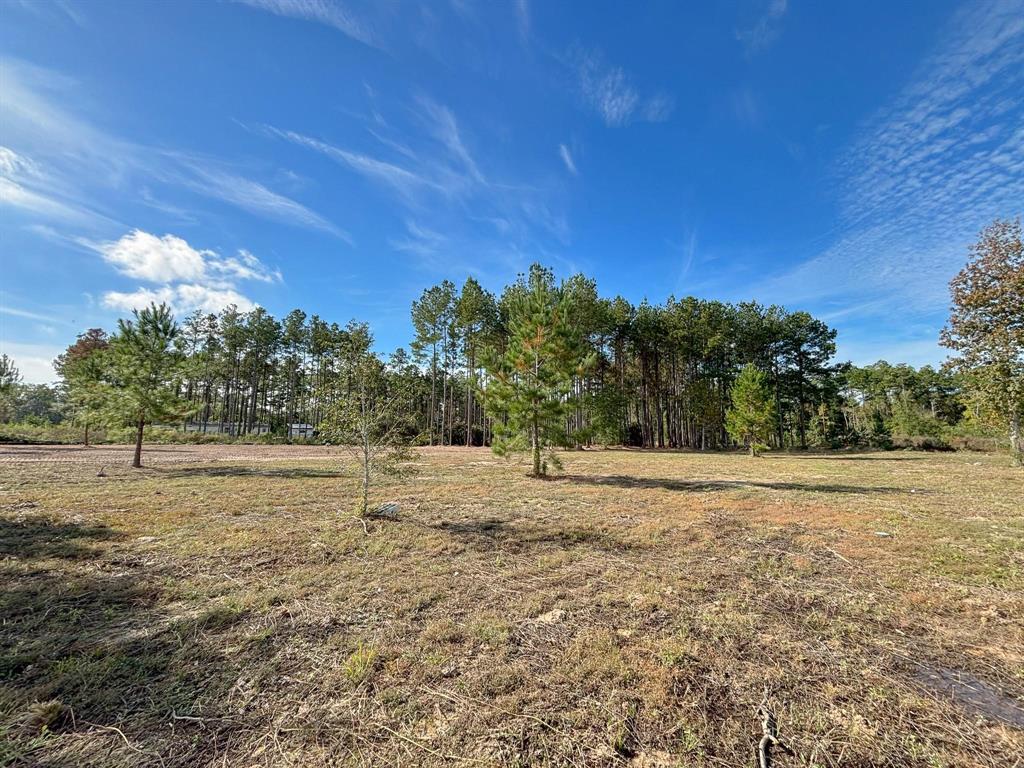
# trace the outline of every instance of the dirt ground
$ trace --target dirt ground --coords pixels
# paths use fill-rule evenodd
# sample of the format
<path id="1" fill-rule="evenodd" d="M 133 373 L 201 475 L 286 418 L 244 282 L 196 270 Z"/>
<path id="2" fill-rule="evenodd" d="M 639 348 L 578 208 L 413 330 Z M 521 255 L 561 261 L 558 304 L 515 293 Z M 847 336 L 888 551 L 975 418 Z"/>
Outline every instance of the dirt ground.
<path id="1" fill-rule="evenodd" d="M 374 492 L 387 511 L 365 521 L 352 516 L 356 471 L 339 448 L 217 445 L 146 448 L 144 470 L 130 470 L 131 447 L 0 446 L 0 766 L 25 766 L 725 766 L 751 765 L 762 731 L 761 704 L 773 713 L 786 751 L 775 749 L 775 766 L 1024 766 L 1024 474 L 996 455 L 898 452 L 747 456 L 624 450 L 567 453 L 561 475 L 543 482 L 483 449 L 421 449 L 406 477 L 390 479 Z"/>

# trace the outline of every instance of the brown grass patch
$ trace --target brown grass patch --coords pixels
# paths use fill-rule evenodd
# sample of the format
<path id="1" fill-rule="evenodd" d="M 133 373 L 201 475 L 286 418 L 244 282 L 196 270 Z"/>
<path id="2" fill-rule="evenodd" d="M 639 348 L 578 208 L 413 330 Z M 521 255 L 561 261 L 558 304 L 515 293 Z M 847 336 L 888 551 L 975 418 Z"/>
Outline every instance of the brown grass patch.
<path id="1" fill-rule="evenodd" d="M 357 478 L 331 449 L 242 446 L 184 446 L 148 451 L 146 470 L 130 471 L 127 449 L 4 448 L 0 460 L 0 615 L 0 764 L 54 766 L 386 765 L 715 766 L 748 764 L 761 728 L 755 712 L 767 686 L 783 737 L 798 754 L 780 766 L 1002 766 L 1022 764 L 1024 700 L 1024 565 L 1023 476 L 994 456 L 908 453 L 767 456 L 621 451 L 567 453 L 565 475 L 545 483 L 479 449 L 421 450 L 415 475 L 380 488 L 380 498 L 398 503 L 397 516 L 367 521 L 368 533 L 347 514 Z"/>

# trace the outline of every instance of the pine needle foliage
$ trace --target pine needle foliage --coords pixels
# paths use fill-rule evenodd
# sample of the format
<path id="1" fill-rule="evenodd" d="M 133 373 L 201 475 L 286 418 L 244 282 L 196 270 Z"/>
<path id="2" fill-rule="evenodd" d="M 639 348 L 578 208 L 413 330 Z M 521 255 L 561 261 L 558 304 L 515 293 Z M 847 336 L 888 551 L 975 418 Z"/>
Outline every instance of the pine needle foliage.
<path id="1" fill-rule="evenodd" d="M 552 272 L 534 263 L 527 275 L 521 277 L 501 298 L 508 332 L 502 347 L 491 346 L 485 352 L 485 366 L 490 378 L 483 396 L 488 412 L 495 420 L 493 448 L 496 454 L 504 456 L 519 452 L 529 452 L 532 460 L 532 477 L 546 476 L 549 463 L 557 468 L 561 465 L 553 451 L 555 447 L 568 445 L 572 438 L 566 431 L 566 417 L 573 404 L 573 376 L 583 374 L 592 363 L 593 357 L 587 353 L 573 321 L 573 299 L 563 286 L 556 286 Z"/>
<path id="2" fill-rule="evenodd" d="M 775 425 L 774 407 L 767 375 L 752 364 L 748 364 L 742 369 L 731 390 L 732 405 L 726 416 L 726 427 L 731 437 L 738 442 L 747 446 L 752 457 L 758 455 L 771 435 Z"/>
<path id="3" fill-rule="evenodd" d="M 164 303 L 133 311 L 134 320 L 119 320 L 119 328 L 110 345 L 111 368 L 106 409 L 109 421 L 133 424 L 136 428 L 136 443 L 132 467 L 141 468 L 142 443 L 145 424 L 182 419 L 189 412 L 189 405 L 178 394 L 185 356 L 176 345 L 179 328 L 168 306 Z"/>

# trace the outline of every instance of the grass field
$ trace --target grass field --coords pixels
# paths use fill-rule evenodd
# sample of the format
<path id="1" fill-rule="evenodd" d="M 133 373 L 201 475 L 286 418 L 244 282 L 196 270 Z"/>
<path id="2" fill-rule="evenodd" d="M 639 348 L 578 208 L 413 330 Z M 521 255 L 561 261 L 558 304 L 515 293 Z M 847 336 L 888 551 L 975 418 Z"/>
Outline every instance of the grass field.
<path id="1" fill-rule="evenodd" d="M 130 471 L 128 449 L 0 447 L 0 729 L 0 764 L 43 766 L 751 766 L 762 726 L 757 709 L 765 695 L 793 757 L 778 752 L 776 766 L 1024 766 L 1024 474 L 995 455 L 900 453 L 768 456 L 618 451 L 567 453 L 564 475 L 540 482 L 483 449 L 422 449 L 410 477 L 388 481 L 377 500 L 397 502 L 396 513 L 362 522 L 351 515 L 355 470 L 330 449 L 224 446 L 161 448 L 145 452 L 146 470 Z"/>

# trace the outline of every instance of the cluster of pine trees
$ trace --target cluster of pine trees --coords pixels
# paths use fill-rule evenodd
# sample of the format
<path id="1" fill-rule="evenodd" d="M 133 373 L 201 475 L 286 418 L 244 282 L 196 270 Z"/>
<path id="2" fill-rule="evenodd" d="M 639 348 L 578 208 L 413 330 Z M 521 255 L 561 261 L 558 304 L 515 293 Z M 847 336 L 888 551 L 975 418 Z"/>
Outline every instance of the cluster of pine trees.
<path id="1" fill-rule="evenodd" d="M 539 323 L 518 328 L 532 311 L 559 315 L 542 318 L 538 327 L 553 329 L 543 342 L 574 363 L 568 366 L 545 366 L 537 372 L 559 378 L 558 382 L 537 382 L 570 406 L 562 416 L 563 443 L 709 449 L 732 445 L 726 422 L 732 386 L 743 367 L 750 363 L 763 372 L 772 408 L 772 429 L 765 442 L 772 447 L 841 444 L 868 438 L 876 411 L 890 424 L 895 414 L 929 414 L 939 423 L 954 424 L 962 413 L 956 381 L 950 374 L 882 363 L 864 369 L 833 363 L 836 331 L 808 314 L 750 303 L 730 304 L 693 298 L 634 306 L 621 297 L 600 298 L 593 280 L 577 275 L 559 284 L 549 270 L 536 266 L 496 298 L 470 277 L 460 290 L 447 281 L 424 291 L 411 310 L 416 335 L 408 351 L 399 348 L 386 359 L 386 376 L 403 390 L 410 437 L 430 445 L 489 445 L 508 420 L 504 408 L 498 420 L 485 406 L 485 395 L 518 380 L 516 362 L 502 357 L 526 354 Z M 306 424 L 318 427 L 336 402 L 350 398 L 354 386 L 353 365 L 373 347 L 369 326 L 353 321 L 342 327 L 296 310 L 279 320 L 260 307 L 245 314 L 230 306 L 218 315 L 193 314 L 183 320 L 168 343 L 182 415 L 198 431 L 225 431 L 239 436 L 265 432 L 287 436 L 289 425 Z M 57 362 L 74 415 L 84 424 L 98 421 L 102 393 L 88 383 L 104 379 L 101 357 L 92 354 L 109 349 L 112 337 L 94 328 L 81 335 Z"/>
<path id="2" fill-rule="evenodd" d="M 537 264 L 495 296 L 470 277 L 459 289 L 448 280 L 426 289 L 412 305 L 413 340 L 384 359 L 374 354 L 370 327 L 354 320 L 343 327 L 296 309 L 280 320 L 259 307 L 244 313 L 232 306 L 217 314 L 193 314 L 177 324 L 166 307 L 151 307 L 120 323 L 116 334 L 87 330 L 56 362 L 66 409 L 84 427 L 118 420 L 137 429 L 139 443 L 146 423 L 184 424 L 194 431 L 244 435 L 327 436 L 324 424 L 359 393 L 369 413 L 378 401 L 365 385 L 372 371 L 373 389 L 401 419 L 386 432 L 408 442 L 435 445 L 493 445 L 498 450 L 532 450 L 535 474 L 543 471 L 542 447 L 610 444 L 665 448 L 717 449 L 743 443 L 751 448 L 886 444 L 893 434 L 933 436 L 964 420 L 979 422 L 998 410 L 1019 447 L 1020 308 L 995 300 L 1021 288 L 1020 224 L 999 221 L 983 235 L 962 287 L 945 341 L 961 352 L 958 365 L 938 370 L 880 363 L 862 368 L 834 362 L 836 331 L 808 313 L 750 302 L 734 304 L 691 297 L 634 305 L 620 296 L 602 297 L 592 279 L 578 274 L 559 282 L 551 271 Z M 969 379 L 971 392 L 992 395 L 970 399 L 963 385 Z M 988 291 L 975 301 L 971 290 L 978 285 Z"/>

